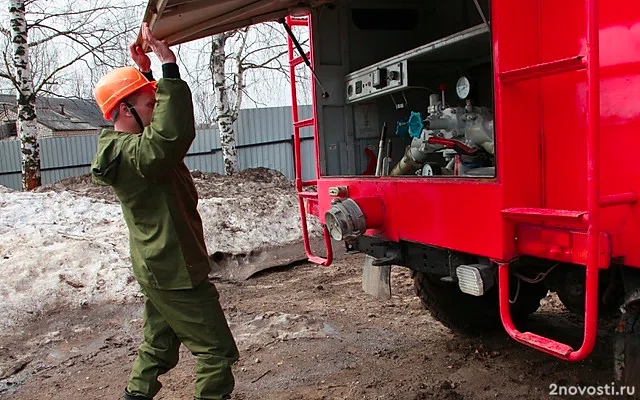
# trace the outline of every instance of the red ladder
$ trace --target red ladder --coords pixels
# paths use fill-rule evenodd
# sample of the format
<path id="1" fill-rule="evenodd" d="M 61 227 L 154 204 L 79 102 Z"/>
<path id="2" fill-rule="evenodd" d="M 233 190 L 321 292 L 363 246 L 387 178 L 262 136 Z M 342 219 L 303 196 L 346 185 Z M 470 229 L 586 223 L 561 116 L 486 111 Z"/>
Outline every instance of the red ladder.
<path id="1" fill-rule="evenodd" d="M 576 351 L 570 346 L 530 332 L 520 332 L 515 327 L 510 314 L 509 291 L 509 263 L 499 263 L 499 299 L 501 319 L 508 334 L 517 341 L 565 360 L 578 361 L 585 359 L 592 351 L 596 342 L 597 324 L 599 255 L 600 247 L 600 208 L 633 203 L 638 199 L 635 193 L 624 193 L 600 197 L 599 173 L 600 169 L 599 151 L 600 131 L 600 100 L 598 0 L 586 0 L 587 26 L 587 56 L 578 56 L 498 73 L 497 103 L 501 104 L 500 92 L 503 85 L 512 85 L 522 81 L 571 71 L 586 70 L 587 76 L 587 210 L 583 211 L 549 209 L 543 208 L 511 208 L 502 210 L 504 217 L 517 220 L 530 218 L 560 221 L 572 220 L 586 225 L 587 233 L 587 248 L 584 333 L 582 345 Z"/>
<path id="2" fill-rule="evenodd" d="M 317 207 L 319 193 L 302 190 L 306 187 L 317 185 L 317 180 L 304 181 L 302 177 L 302 170 L 300 129 L 306 127 L 314 127 L 314 146 L 316 161 L 316 177 L 320 176 L 319 163 L 317 162 L 319 153 L 318 144 L 318 128 L 316 122 L 316 101 L 315 82 L 312 81 L 312 118 L 300 120 L 297 100 L 296 77 L 295 68 L 304 62 L 302 55 L 295 56 L 293 40 L 289 35 L 287 39 L 289 62 L 289 68 L 291 83 L 292 110 L 295 181 L 300 212 L 304 246 L 307 257 L 310 262 L 326 266 L 331 264 L 333 255 L 331 239 L 326 225 L 322 225 L 327 257 L 324 258 L 313 254 L 311 248 L 307 220 L 307 212 L 305 206 L 305 200 L 309 207 Z M 287 16 L 286 23 L 289 27 L 298 26 L 307 27 L 309 34 L 309 51 L 305 54 L 313 67 L 313 49 L 311 23 L 310 16 L 296 17 Z"/>

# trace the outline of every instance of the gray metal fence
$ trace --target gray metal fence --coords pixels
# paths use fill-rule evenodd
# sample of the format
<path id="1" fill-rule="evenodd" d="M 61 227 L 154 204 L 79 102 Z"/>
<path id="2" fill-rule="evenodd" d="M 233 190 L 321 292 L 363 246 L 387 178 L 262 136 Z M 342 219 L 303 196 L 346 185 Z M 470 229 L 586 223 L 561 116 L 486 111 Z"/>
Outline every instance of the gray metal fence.
<path id="1" fill-rule="evenodd" d="M 290 179 L 294 179 L 294 162 L 293 153 L 291 107 L 274 107 L 272 108 L 246 109 L 240 111 L 239 117 L 235 124 L 236 137 L 240 169 L 252 168 L 260 166 L 278 170 Z M 87 174 L 97 146 L 97 135 L 83 136 L 44 138 L 40 140 L 42 180 L 43 184 L 53 183 L 65 178 Z M 223 173 L 224 168 L 221 151 L 219 134 L 217 129 L 198 130 L 196 138 L 190 149 L 185 161 L 188 167 L 206 172 Z M 18 140 L 0 141 L 0 185 L 16 189 L 21 189 L 21 175 L 20 148 Z M 305 128 L 301 130 L 302 142 L 303 180 L 315 179 L 315 165 L 312 128 Z M 300 118 L 307 118 L 311 116 L 311 106 L 300 106 Z"/>

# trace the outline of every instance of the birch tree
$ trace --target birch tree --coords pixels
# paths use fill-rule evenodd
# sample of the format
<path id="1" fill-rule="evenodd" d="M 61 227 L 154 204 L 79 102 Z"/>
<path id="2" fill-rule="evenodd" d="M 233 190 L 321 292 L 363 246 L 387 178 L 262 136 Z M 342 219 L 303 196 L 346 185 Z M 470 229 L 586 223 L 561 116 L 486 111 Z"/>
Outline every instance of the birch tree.
<path id="1" fill-rule="evenodd" d="M 118 39 L 133 32 L 132 24 L 127 25 L 127 16 L 131 17 L 131 7 L 117 5 L 105 0 L 101 3 L 94 1 L 70 1 L 66 3 L 45 1 L 9 0 L 8 28 L 4 23 L 0 30 L 5 40 L 3 54 L 4 64 L 0 70 L 0 78 L 9 83 L 15 89 L 17 100 L 17 118 L 16 125 L 21 145 L 23 190 L 30 190 L 41 185 L 40 158 L 37 129 L 36 97 L 41 93 L 61 95 L 69 78 L 70 67 L 80 62 L 84 62 L 86 74 L 91 78 L 91 73 L 105 66 L 115 67 L 122 64 L 121 54 L 126 54 L 126 49 Z"/>
<path id="2" fill-rule="evenodd" d="M 40 154 L 37 139 L 37 119 L 35 111 L 35 96 L 29 62 L 29 52 L 25 6 L 25 0 L 11 0 L 9 6 L 11 31 L 10 35 L 13 46 L 13 67 L 15 71 L 14 83 L 18 91 L 17 101 L 18 105 L 17 131 L 21 142 L 22 176 L 22 184 L 23 190 L 29 190 L 41 185 L 40 162 Z"/>
<path id="3" fill-rule="evenodd" d="M 227 40 L 234 36 L 239 31 L 233 31 L 214 35 L 211 39 L 211 53 L 209 67 L 212 78 L 215 98 L 215 120 L 219 130 L 225 175 L 231 175 L 238 170 L 238 159 L 236 145 L 235 134 L 233 124 L 237 119 L 243 93 L 242 84 L 243 77 L 242 70 L 242 63 L 238 63 L 237 70 L 235 74 L 238 87 L 236 94 L 235 104 L 231 106 L 226 80 L 226 63 L 227 59 L 225 48 Z M 241 42 L 246 42 L 247 30 L 239 34 L 244 38 Z M 244 45 L 243 43 L 237 53 L 241 56 Z"/>

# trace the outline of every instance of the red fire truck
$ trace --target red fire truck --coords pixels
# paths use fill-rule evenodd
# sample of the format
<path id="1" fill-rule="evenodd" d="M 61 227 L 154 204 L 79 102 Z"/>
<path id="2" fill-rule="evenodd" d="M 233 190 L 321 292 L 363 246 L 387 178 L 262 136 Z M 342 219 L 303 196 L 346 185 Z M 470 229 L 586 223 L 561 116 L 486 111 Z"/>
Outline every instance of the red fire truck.
<path id="1" fill-rule="evenodd" d="M 632 373 L 640 355 L 640 324 L 636 323 L 640 308 L 640 212 L 637 206 L 640 171 L 633 154 L 640 128 L 640 9 L 635 1 L 561 0 L 334 0 L 221 0 L 217 1 L 151 0 L 145 18 L 158 36 L 173 45 L 259 22 L 280 20 L 291 35 L 289 41 L 296 181 L 308 259 L 324 266 L 332 263 L 332 243 L 343 242 L 349 251 L 367 253 L 368 269 L 375 268 L 383 282 L 391 264 L 412 269 L 416 290 L 426 308 L 446 326 L 462 332 L 481 331 L 501 322 L 512 339 L 567 361 L 583 360 L 593 351 L 599 316 L 620 312 L 614 369 L 619 380 L 638 384 L 638 373 Z M 536 311 L 548 291 L 555 292 L 568 309 L 585 316 L 583 344 L 574 347 L 534 332 L 519 331 L 516 323 Z M 299 119 L 296 78 L 305 63 L 312 72 L 312 118 Z M 322 255 L 311 254 L 306 214 L 315 214 L 323 225 L 326 248 Z M 301 130 L 312 130 L 314 159 L 302 159 Z M 292 31 L 308 27 L 309 47 L 302 47 Z M 315 177 L 305 178 L 302 173 L 303 166 L 315 165 Z"/>

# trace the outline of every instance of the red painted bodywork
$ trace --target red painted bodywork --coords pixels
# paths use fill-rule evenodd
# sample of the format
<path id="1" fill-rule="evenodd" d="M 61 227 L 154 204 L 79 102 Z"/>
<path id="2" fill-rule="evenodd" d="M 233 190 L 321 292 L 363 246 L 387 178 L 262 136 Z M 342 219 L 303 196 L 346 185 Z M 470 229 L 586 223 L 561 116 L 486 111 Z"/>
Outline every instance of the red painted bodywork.
<path id="1" fill-rule="evenodd" d="M 321 222 L 331 205 L 330 187 L 347 185 L 350 198 L 379 197 L 383 202 L 383 228 L 367 231 L 394 241 L 402 240 L 430 245 L 488 257 L 499 262 L 499 288 L 502 319 L 506 330 L 514 339 L 561 358 L 574 361 L 584 359 L 592 350 L 596 335 L 598 270 L 601 233 L 610 239 L 611 256 L 620 259 L 627 267 L 640 267 L 640 213 L 636 201 L 640 186 L 640 164 L 636 161 L 640 135 L 640 8 L 635 0 L 608 2 L 592 0 L 491 0 L 491 24 L 493 48 L 497 177 L 492 179 L 429 177 L 412 178 L 392 177 L 322 177 L 318 166 L 317 209 Z M 508 261 L 519 255 L 515 243 L 515 225 L 523 222 L 584 230 L 587 234 L 587 293 L 584 343 L 578 350 L 531 333 L 520 333 L 514 326 L 509 315 Z M 321 140 L 314 117 L 317 144 Z"/>
<path id="2" fill-rule="evenodd" d="M 503 260 L 516 256 L 513 238 L 514 221 L 503 217 L 501 210 L 513 207 L 524 207 L 587 211 L 587 71 L 583 69 L 502 86 L 501 94 L 496 93 L 496 124 L 497 178 L 492 180 L 480 179 L 431 177 L 411 178 L 383 177 L 319 177 L 318 186 L 320 219 L 324 223 L 324 213 L 330 206 L 329 187 L 348 186 L 350 198 L 375 194 L 383 196 L 386 206 L 385 229 L 374 232 L 393 240 L 400 239 L 443 247 Z M 640 165 L 634 156 L 640 134 L 640 8 L 631 0 L 622 3 L 602 2 L 598 13 L 600 42 L 600 119 L 599 170 L 601 195 L 640 192 Z M 586 57 L 586 4 L 585 0 L 550 1 L 524 1 L 492 0 L 492 27 L 496 89 L 500 86 L 497 76 L 500 72 L 577 56 Z M 600 213 L 601 229 L 612 236 L 613 257 L 624 257 L 624 265 L 640 267 L 640 214 L 637 206 L 624 203 L 616 207 L 603 208 Z"/>

